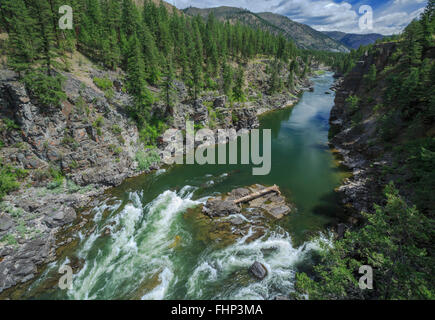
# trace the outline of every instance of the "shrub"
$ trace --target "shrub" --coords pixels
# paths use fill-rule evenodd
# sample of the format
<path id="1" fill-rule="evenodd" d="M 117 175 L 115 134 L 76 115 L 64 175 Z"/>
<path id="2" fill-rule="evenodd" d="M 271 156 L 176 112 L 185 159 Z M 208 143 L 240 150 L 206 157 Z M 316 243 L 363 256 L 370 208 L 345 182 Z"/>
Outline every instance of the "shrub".
<path id="1" fill-rule="evenodd" d="M 100 116 L 93 122 L 92 126 L 95 128 L 101 128 L 103 126 L 104 122 L 104 118 L 101 116 Z"/>
<path id="2" fill-rule="evenodd" d="M 239 119 L 237 115 L 233 112 L 232 115 L 232 120 L 234 124 L 239 122 Z"/>
<path id="3" fill-rule="evenodd" d="M 352 113 L 357 111 L 359 107 L 359 105 L 360 99 L 356 96 L 352 96 L 351 94 L 346 100 L 347 103 L 349 103 L 349 109 Z"/>
<path id="4" fill-rule="evenodd" d="M 6 242 L 7 245 L 13 245 L 17 244 L 17 241 L 13 234 L 8 234 L 4 236 L 0 241 L 1 242 Z"/>
<path id="5" fill-rule="evenodd" d="M 64 145 L 69 146 L 74 150 L 78 149 L 79 145 L 79 143 L 71 136 L 70 136 L 68 132 L 65 132 L 65 134 L 63 138 L 61 143 Z"/>
<path id="6" fill-rule="evenodd" d="M 136 155 L 136 160 L 138 163 L 138 169 L 141 171 L 148 170 L 153 163 L 157 163 L 161 161 L 159 154 L 154 150 L 152 150 L 147 152 L 143 151 L 139 151 Z"/>
<path id="7" fill-rule="evenodd" d="M 117 124 L 113 125 L 111 129 L 114 134 L 118 135 L 122 133 L 122 131 L 120 127 L 118 126 L 120 125 L 115 125 Z"/>
<path id="8" fill-rule="evenodd" d="M 139 134 L 140 136 L 141 141 L 145 143 L 145 145 L 155 146 L 157 141 L 157 138 L 162 135 L 165 130 L 166 130 L 167 126 L 164 122 L 160 121 L 155 121 L 153 122 L 155 123 L 146 125 L 141 129 Z"/>
<path id="9" fill-rule="evenodd" d="M 37 99 L 39 103 L 45 106 L 52 107 L 62 107 L 62 102 L 66 100 L 67 96 L 62 89 L 62 84 L 63 78 L 60 76 L 49 76 L 42 72 L 31 72 L 25 76 L 23 80 L 26 87 Z"/>
<path id="10" fill-rule="evenodd" d="M 2 119 L 2 120 L 5 126 L 7 131 L 17 130 L 21 128 L 20 127 L 19 125 L 14 122 L 16 121 L 6 118 Z"/>
<path id="11" fill-rule="evenodd" d="M 93 81 L 97 87 L 104 91 L 106 91 L 112 88 L 113 86 L 113 84 L 111 80 L 107 78 L 101 78 L 95 77 L 93 80 Z"/>
<path id="12" fill-rule="evenodd" d="M 20 185 L 17 179 L 23 176 L 19 172 L 18 174 L 17 169 L 15 169 L 10 166 L 4 166 L 1 162 L 0 165 L 0 201 L 2 200 L 5 195 L 12 191 L 14 191 L 18 189 Z"/>

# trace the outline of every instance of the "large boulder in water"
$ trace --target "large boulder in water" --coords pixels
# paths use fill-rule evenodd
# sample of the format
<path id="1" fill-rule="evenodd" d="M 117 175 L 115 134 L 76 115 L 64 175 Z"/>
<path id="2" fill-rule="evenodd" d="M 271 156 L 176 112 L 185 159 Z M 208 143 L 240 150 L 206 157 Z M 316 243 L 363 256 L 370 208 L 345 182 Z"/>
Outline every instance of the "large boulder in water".
<path id="1" fill-rule="evenodd" d="M 257 184 L 250 187 L 244 188 L 238 188 L 231 191 L 226 196 L 209 199 L 203 208 L 203 212 L 210 217 L 221 217 L 233 214 L 241 213 L 245 215 L 250 213 L 254 209 L 259 209 L 264 212 L 277 219 L 281 219 L 290 213 L 294 209 L 292 205 L 287 203 L 285 198 L 280 193 L 278 188 L 278 193 L 270 191 L 269 193 L 263 194 L 255 197 L 255 193 L 260 193 L 269 188 Z M 234 201 L 250 195 L 254 195 L 252 199 L 248 199 L 243 203 L 236 204 Z"/>
<path id="2" fill-rule="evenodd" d="M 253 263 L 253 264 L 249 269 L 250 273 L 260 280 L 262 280 L 267 276 L 268 272 L 265 266 L 257 261 Z"/>
<path id="3" fill-rule="evenodd" d="M 210 199 L 209 201 L 208 199 L 206 206 L 204 206 L 203 210 L 208 216 L 213 217 L 218 217 L 227 216 L 231 214 L 236 214 L 241 212 L 241 208 L 232 201 L 225 201 L 218 199 Z"/>

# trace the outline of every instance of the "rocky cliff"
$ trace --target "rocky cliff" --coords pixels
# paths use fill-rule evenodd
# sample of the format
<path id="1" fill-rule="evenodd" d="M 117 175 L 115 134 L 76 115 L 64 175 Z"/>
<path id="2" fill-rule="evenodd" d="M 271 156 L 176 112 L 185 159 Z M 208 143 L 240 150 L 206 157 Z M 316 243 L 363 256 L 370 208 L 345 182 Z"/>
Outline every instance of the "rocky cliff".
<path id="1" fill-rule="evenodd" d="M 368 73 L 370 66 L 375 65 L 377 70 L 382 70 L 388 65 L 391 56 L 396 50 L 396 43 L 384 43 L 376 46 L 370 54 L 366 52 L 355 68 L 343 78 L 338 80 L 336 87 L 336 93 L 335 104 L 331 112 L 330 121 L 330 143 L 341 159 L 341 163 L 352 171 L 353 176 L 345 180 L 343 185 L 336 190 L 341 194 L 343 203 L 349 210 L 351 217 L 349 222 L 356 223 L 360 217 L 359 213 L 362 211 L 369 212 L 373 210 L 373 203 L 380 203 L 383 195 L 382 189 L 388 181 L 390 177 L 381 174 L 382 168 L 392 162 L 391 151 L 386 149 L 384 144 L 378 142 L 377 138 L 379 134 L 379 115 L 374 112 L 373 106 L 382 102 L 383 93 L 385 89 L 385 79 L 379 79 L 376 87 L 368 92 L 365 77 Z M 365 97 L 357 101 L 358 105 L 353 106 L 350 97 Z"/>

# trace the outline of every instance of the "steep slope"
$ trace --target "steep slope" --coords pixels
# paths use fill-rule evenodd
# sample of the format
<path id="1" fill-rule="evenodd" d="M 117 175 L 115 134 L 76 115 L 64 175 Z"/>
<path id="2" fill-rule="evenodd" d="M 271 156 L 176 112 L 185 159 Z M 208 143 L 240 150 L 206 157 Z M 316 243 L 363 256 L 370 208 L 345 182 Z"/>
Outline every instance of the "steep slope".
<path id="1" fill-rule="evenodd" d="M 340 42 L 344 45 L 348 47 L 353 49 L 357 49 L 361 46 L 365 46 L 367 45 L 374 44 L 377 40 L 381 39 L 385 36 L 380 34 L 375 33 L 365 34 L 350 34 L 342 32 L 336 31 L 326 31 L 322 32 L 331 38 L 336 40 Z"/>
<path id="2" fill-rule="evenodd" d="M 244 9 L 223 6 L 223 7 L 202 9 L 191 7 L 184 10 L 185 13 L 192 16 L 199 15 L 205 18 L 212 12 L 217 19 L 224 21 L 229 21 L 233 23 L 239 22 L 253 27 L 263 29 L 275 34 L 282 34 L 289 39 L 292 39 L 301 49 L 307 49 L 322 50 L 336 52 L 348 52 L 349 50 L 344 45 L 324 34 L 306 25 L 295 22 L 284 16 L 268 12 L 260 13 L 254 13 Z"/>
<path id="3" fill-rule="evenodd" d="M 433 271 L 435 252 L 434 231 L 435 147 L 435 50 L 434 41 L 435 3 L 431 1 L 419 20 L 415 20 L 393 41 L 384 41 L 360 50 L 354 55 L 355 65 L 336 86 L 337 92 L 330 119 L 330 142 L 342 158 L 342 163 L 354 172 L 337 191 L 342 195 L 342 200 L 349 213 L 348 223 L 338 225 L 339 239 L 325 252 L 311 274 L 297 274 L 297 287 L 311 299 L 339 299 L 395 300 L 434 299 Z M 365 290 L 359 285 L 361 266 L 369 266 L 373 271 L 373 289 Z"/>

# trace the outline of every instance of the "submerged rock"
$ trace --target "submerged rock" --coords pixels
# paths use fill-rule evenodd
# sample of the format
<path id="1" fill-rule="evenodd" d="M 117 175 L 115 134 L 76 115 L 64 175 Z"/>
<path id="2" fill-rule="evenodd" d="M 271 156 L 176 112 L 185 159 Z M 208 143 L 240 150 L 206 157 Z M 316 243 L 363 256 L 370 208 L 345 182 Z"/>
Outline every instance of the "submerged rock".
<path id="1" fill-rule="evenodd" d="M 253 264 L 249 269 L 250 273 L 256 277 L 257 279 L 262 280 L 267 276 L 268 272 L 265 266 L 257 261 L 253 263 Z"/>

